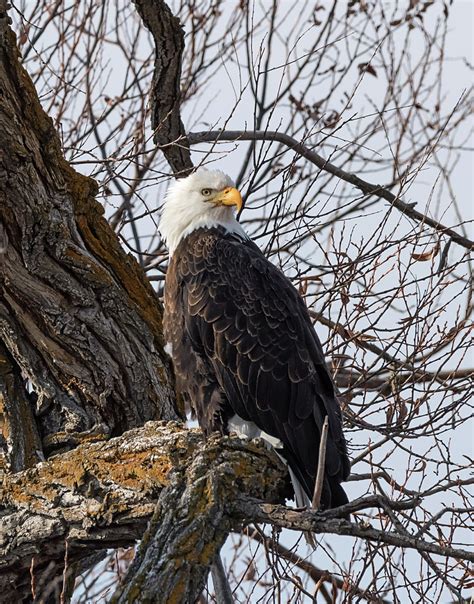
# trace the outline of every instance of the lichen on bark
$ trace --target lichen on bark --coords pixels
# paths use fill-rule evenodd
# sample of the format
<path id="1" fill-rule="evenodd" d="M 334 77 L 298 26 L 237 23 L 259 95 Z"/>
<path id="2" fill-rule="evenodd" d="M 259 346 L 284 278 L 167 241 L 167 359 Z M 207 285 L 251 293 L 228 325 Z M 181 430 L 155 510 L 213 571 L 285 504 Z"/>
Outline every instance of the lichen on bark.
<path id="1" fill-rule="evenodd" d="M 176 422 L 149 422 L 144 426 L 107 441 L 86 443 L 22 472 L 6 475 L 0 493 L 0 548 L 3 554 L 0 560 L 0 590 L 14 602 L 29 589 L 29 569 L 34 556 L 38 579 L 52 562 L 61 574 L 67 542 L 69 564 L 78 562 L 96 549 L 131 545 L 142 536 L 147 521 L 153 517 L 134 567 L 140 569 L 117 596 L 119 602 L 126 601 L 145 576 L 148 594 L 168 593 L 185 603 L 190 593 L 196 593 L 207 574 L 209 566 L 231 527 L 240 525 L 228 513 L 228 504 L 241 494 L 271 501 L 281 501 L 288 487 L 286 471 L 280 459 L 261 442 L 247 442 L 235 437 L 220 438 L 216 435 L 205 441 L 200 430 L 189 430 Z"/>

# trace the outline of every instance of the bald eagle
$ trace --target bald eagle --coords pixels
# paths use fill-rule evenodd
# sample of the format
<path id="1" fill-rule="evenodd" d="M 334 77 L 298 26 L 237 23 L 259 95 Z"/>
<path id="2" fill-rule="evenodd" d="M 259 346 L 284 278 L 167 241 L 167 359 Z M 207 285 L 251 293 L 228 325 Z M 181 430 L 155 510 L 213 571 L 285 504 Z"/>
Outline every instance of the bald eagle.
<path id="1" fill-rule="evenodd" d="M 311 499 L 314 488 L 321 431 L 326 415 L 329 425 L 321 508 L 337 507 L 349 501 L 340 483 L 349 475 L 349 462 L 342 428 L 341 411 L 319 341 L 302 298 L 285 275 L 269 261 L 247 235 L 233 213 L 242 207 L 242 198 L 229 176 L 220 171 L 210 171 L 202 168 L 170 185 L 166 196 L 159 228 L 171 256 L 165 284 L 164 333 L 175 370 L 178 389 L 195 414 L 205 435 L 217 430 L 224 434 L 234 431 L 251 438 L 260 436 L 268 440 L 288 464 L 298 506 L 306 505 Z"/>

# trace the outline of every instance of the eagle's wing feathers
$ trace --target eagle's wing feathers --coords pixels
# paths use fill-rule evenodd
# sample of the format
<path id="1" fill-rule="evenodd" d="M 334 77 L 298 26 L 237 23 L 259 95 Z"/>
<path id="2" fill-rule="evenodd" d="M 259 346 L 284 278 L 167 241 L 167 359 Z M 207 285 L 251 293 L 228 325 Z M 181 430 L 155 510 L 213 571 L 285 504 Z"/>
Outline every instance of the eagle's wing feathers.
<path id="1" fill-rule="evenodd" d="M 300 466 L 303 481 L 308 491 L 313 483 L 316 470 L 320 435 L 325 416 L 329 415 L 329 436 L 327 445 L 326 474 L 338 481 L 345 479 L 348 473 L 348 462 L 341 424 L 341 413 L 319 341 L 315 333 L 303 301 L 288 279 L 268 261 L 254 244 L 225 237 L 202 237 L 190 249 L 180 271 L 185 306 L 190 310 L 184 327 L 195 352 L 205 354 L 233 411 L 246 421 L 252 421 L 261 429 L 280 440 L 288 454 L 288 460 Z"/>

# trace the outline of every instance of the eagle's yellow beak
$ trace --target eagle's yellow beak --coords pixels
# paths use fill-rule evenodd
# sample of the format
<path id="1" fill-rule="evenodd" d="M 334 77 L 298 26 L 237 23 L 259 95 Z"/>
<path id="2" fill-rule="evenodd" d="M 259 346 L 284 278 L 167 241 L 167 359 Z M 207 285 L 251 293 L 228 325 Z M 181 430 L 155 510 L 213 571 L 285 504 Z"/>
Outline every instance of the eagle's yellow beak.
<path id="1" fill-rule="evenodd" d="M 236 206 L 238 212 L 242 209 L 242 198 L 240 192 L 234 187 L 228 187 L 220 192 L 212 201 L 218 205 Z"/>

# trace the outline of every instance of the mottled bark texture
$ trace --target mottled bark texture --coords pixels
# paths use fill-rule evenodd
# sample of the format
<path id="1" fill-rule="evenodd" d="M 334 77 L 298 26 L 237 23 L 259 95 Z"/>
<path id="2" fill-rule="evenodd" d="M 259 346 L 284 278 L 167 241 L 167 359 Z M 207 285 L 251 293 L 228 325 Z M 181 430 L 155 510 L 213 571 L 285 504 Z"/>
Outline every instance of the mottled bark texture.
<path id="1" fill-rule="evenodd" d="M 185 130 L 180 117 L 180 86 L 182 59 L 184 44 L 184 33 L 179 19 L 173 15 L 170 9 L 163 0 L 134 0 L 137 10 L 146 26 L 153 36 L 155 45 L 155 59 L 154 72 L 150 96 L 151 114 L 151 122 L 154 133 L 154 142 L 161 147 L 168 162 L 176 176 L 186 176 L 193 167 L 190 156 L 189 144 L 187 140 Z"/>
<path id="2" fill-rule="evenodd" d="M 213 435 L 202 445 L 191 452 L 192 461 L 187 468 L 183 467 L 172 473 L 169 484 L 160 496 L 154 513 L 137 555 L 128 573 L 111 602 L 120 604 L 136 602 L 147 603 L 156 602 L 156 594 L 166 594 L 166 603 L 190 603 L 195 601 L 204 588 L 210 567 L 231 529 L 239 525 L 229 513 L 233 502 L 242 497 L 255 497 L 269 501 L 281 500 L 284 493 L 289 494 L 289 486 L 286 468 L 273 451 L 261 441 L 246 442 L 236 437 L 222 438 Z"/>
<path id="3" fill-rule="evenodd" d="M 0 340 L 0 481 L 5 471 L 15 472 L 34 465 L 42 456 L 42 446 L 32 408 L 31 401 L 18 367 Z"/>
<path id="4" fill-rule="evenodd" d="M 149 422 L 145 426 L 108 441 L 87 443 L 25 471 L 7 476 L 0 491 L 0 550 L 0 602 L 21 602 L 30 591 L 32 559 L 36 585 L 40 584 L 51 563 L 62 572 L 67 543 L 68 564 L 72 565 L 89 555 L 93 550 L 129 545 L 142 536 L 147 521 L 154 516 L 133 566 L 115 597 L 115 602 L 157 602 L 157 594 L 166 594 L 166 602 L 193 602 L 201 591 L 211 563 L 229 531 L 239 520 L 233 521 L 228 513 L 229 506 L 240 494 L 272 501 L 280 501 L 288 486 L 286 469 L 277 456 L 262 443 L 241 441 L 238 437 L 226 438 L 212 437 L 205 442 L 201 430 L 187 430 L 177 423 Z"/>
<path id="5" fill-rule="evenodd" d="M 20 64 L 14 36 L 9 27 L 5 0 L 0 0 L 0 221 L 1 239 L 0 262 L 0 335 L 10 356 L 11 375 L 26 377 L 33 387 L 36 419 L 46 453 L 96 434 L 116 435 L 152 419 L 177 419 L 170 368 L 163 350 L 160 303 L 136 261 L 122 250 L 115 235 L 104 218 L 102 207 L 93 199 L 98 187 L 95 181 L 75 172 L 62 156 L 59 138 L 50 119 L 42 109 L 30 78 Z M 10 452 L 21 452 L 27 465 L 36 455 L 31 451 L 25 452 L 23 442 L 11 442 Z M 12 469 L 21 466 L 19 459 L 9 460 Z"/>

